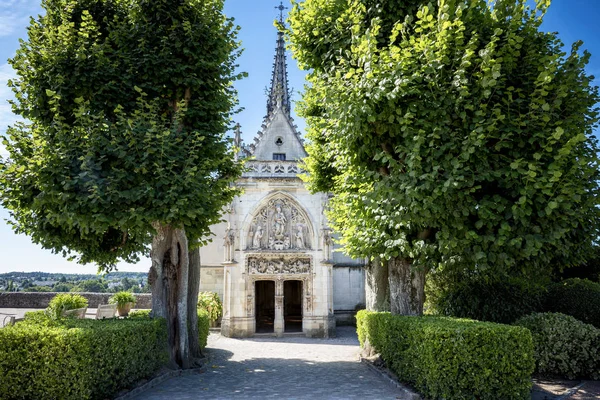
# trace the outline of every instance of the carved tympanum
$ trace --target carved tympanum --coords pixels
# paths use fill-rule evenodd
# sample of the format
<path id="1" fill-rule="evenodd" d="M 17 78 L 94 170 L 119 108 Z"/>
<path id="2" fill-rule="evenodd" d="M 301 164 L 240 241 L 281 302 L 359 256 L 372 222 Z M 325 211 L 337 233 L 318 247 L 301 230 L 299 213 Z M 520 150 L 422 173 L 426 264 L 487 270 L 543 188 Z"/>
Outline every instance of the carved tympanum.
<path id="1" fill-rule="evenodd" d="M 286 250 L 298 250 L 311 249 L 308 221 L 304 214 L 294 202 L 287 198 L 283 197 L 278 197 L 272 199 L 264 206 L 259 210 L 253 219 L 247 237 L 248 249 L 261 250 L 281 251 Z"/>

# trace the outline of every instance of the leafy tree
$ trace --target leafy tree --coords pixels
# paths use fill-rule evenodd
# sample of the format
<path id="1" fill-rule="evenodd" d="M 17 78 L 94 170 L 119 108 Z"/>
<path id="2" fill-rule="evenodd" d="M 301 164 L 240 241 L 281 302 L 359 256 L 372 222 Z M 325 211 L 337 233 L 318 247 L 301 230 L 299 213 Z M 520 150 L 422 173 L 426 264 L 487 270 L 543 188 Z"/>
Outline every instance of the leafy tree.
<path id="1" fill-rule="evenodd" d="M 584 70 L 590 54 L 580 51 L 580 41 L 566 54 L 556 33 L 542 33 L 539 28 L 550 0 L 538 0 L 534 9 L 528 8 L 526 0 L 443 0 L 434 5 L 421 1 L 308 0 L 295 3 L 290 16 L 289 36 L 295 56 L 304 68 L 312 68 L 301 111 L 308 124 L 308 181 L 312 190 L 333 192 L 329 215 L 332 226 L 342 234 L 342 242 L 350 255 L 381 260 L 384 268 L 370 268 L 370 273 L 387 273 L 392 313 L 422 314 L 426 272 L 434 268 L 443 273 L 468 268 L 500 274 L 547 272 L 551 261 L 567 265 L 584 261 L 599 228 L 597 140 L 591 135 L 597 123 L 598 90 Z"/>
<path id="2" fill-rule="evenodd" d="M 16 98 L 12 109 L 29 121 L 11 127 L 4 142 L 11 156 L 0 165 L 0 196 L 3 206 L 10 210 L 14 229 L 31 236 L 34 242 L 82 262 L 97 262 L 103 271 L 110 271 L 119 260 L 133 262 L 151 246 L 152 266 L 148 275 L 153 292 L 153 315 L 167 318 L 172 365 L 185 368 L 200 351 L 197 342 L 196 306 L 199 280 L 199 246 L 207 240 L 210 225 L 219 221 L 222 208 L 237 193 L 231 184 L 241 172 L 241 166 L 234 162 L 231 142 L 225 137 L 236 102 L 232 82 L 237 78 L 235 60 L 239 53 L 234 23 L 222 14 L 223 0 L 42 0 L 46 15 L 31 20 L 27 38 L 10 62 L 19 78 L 11 82 Z"/>
<path id="3" fill-rule="evenodd" d="M 60 282 L 60 283 L 55 284 L 52 289 L 52 291 L 57 292 L 70 292 L 73 287 L 74 286 L 70 283 L 64 283 Z"/>
<path id="4" fill-rule="evenodd" d="M 88 280 L 82 281 L 70 289 L 71 292 L 81 292 L 102 293 L 106 293 L 108 289 L 108 285 L 105 281 L 96 279 L 91 279 L 93 280 Z"/>

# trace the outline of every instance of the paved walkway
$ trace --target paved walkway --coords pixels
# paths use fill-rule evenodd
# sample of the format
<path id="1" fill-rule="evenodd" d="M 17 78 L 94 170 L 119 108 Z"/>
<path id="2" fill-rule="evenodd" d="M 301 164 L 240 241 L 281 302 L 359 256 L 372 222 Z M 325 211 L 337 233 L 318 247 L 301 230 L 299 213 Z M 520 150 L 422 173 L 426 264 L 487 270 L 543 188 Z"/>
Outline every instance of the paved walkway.
<path id="1" fill-rule="evenodd" d="M 402 399 L 400 390 L 358 361 L 359 348 L 354 328 L 340 326 L 337 330 L 338 337 L 333 339 L 309 339 L 301 337 L 236 339 L 227 338 L 211 333 L 209 337 L 207 349 L 208 362 L 202 373 L 172 378 L 134 398 L 141 400 L 236 399 L 309 399 L 313 400 L 328 399 Z"/>

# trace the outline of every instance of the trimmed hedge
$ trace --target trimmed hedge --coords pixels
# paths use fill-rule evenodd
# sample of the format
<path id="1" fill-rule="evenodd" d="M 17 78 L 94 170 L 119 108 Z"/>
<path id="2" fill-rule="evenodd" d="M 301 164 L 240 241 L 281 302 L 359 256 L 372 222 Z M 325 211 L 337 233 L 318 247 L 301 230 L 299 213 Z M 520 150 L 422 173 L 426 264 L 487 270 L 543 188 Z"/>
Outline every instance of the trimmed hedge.
<path id="1" fill-rule="evenodd" d="M 205 348 L 207 344 L 207 339 L 209 334 L 210 320 L 208 312 L 205 310 L 198 309 L 198 323 L 199 345 L 201 349 Z M 129 319 L 150 319 L 151 310 L 136 310 L 129 313 Z"/>
<path id="2" fill-rule="evenodd" d="M 536 371 L 541 374 L 558 376 L 570 379 L 600 379 L 600 330 L 589 324 L 584 323 L 568 315 L 557 313 L 536 313 L 518 320 L 515 324 L 527 328 L 532 332 L 535 352 Z"/>
<path id="3" fill-rule="evenodd" d="M 546 299 L 545 311 L 566 314 L 572 316 L 581 321 L 593 325 L 597 328 L 600 328 L 600 284 L 586 279 L 572 278 L 554 284 L 549 287 L 548 293 Z"/>
<path id="4" fill-rule="evenodd" d="M 465 318 L 498 323 L 509 324 L 526 315 L 543 310 L 543 306 L 546 290 L 543 286 L 534 284 L 522 278 L 508 277 L 486 279 L 481 277 L 477 279 L 469 279 L 453 286 L 440 295 L 435 306 L 438 313 L 443 315 L 460 318 Z"/>
<path id="5" fill-rule="evenodd" d="M 360 311 L 357 315 L 357 329 L 361 347 L 367 342 L 384 358 L 388 367 L 396 373 L 400 380 L 413 386 L 425 397 L 435 399 L 530 399 L 531 375 L 534 369 L 533 343 L 531 333 L 526 328 L 466 320 L 461 320 L 444 317 L 412 317 L 365 311 Z"/>
<path id="6" fill-rule="evenodd" d="M 168 361 L 166 324 L 164 320 L 86 320 L 64 319 L 55 322 L 44 316 L 43 312 L 27 314 L 26 320 L 13 326 L 0 329 L 0 399 L 104 399 L 112 396 L 120 390 L 141 379 L 149 376 Z"/>

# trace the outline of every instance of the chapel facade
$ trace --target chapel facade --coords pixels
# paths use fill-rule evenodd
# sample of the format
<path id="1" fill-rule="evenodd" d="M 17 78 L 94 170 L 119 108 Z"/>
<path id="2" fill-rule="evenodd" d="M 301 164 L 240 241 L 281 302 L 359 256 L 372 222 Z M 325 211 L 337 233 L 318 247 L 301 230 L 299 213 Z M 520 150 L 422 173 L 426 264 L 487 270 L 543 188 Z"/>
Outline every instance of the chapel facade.
<path id="1" fill-rule="evenodd" d="M 334 250 L 333 235 L 324 213 L 328 200 L 327 193 L 310 194 L 299 176 L 303 172 L 299 161 L 307 155 L 300 135 L 290 114 L 291 104 L 288 85 L 284 33 L 278 32 L 271 83 L 267 101 L 267 114 L 254 142 L 248 146 L 242 145 L 240 127 L 235 132 L 236 145 L 241 149 L 237 156 L 247 158 L 245 171 L 237 184 L 242 190 L 242 194 L 234 199 L 224 216 L 225 221 L 212 227 L 213 241 L 201 249 L 201 291 L 217 291 L 223 302 L 223 314 L 221 322 L 221 334 L 231 337 L 246 337 L 261 334 L 283 335 L 287 333 L 303 334 L 310 337 L 328 337 L 334 335 L 336 323 L 352 322 L 354 312 L 364 304 L 364 276 L 362 260 L 353 260 Z"/>

